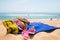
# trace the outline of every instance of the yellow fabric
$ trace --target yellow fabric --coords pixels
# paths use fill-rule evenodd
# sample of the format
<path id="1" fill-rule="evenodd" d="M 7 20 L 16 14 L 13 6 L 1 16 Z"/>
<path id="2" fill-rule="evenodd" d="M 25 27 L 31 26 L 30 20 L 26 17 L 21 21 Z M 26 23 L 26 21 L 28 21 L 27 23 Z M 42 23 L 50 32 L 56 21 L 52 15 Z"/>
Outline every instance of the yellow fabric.
<path id="1" fill-rule="evenodd" d="M 12 32 L 10 31 L 14 30 L 13 33 L 18 33 L 18 26 L 14 24 L 11 22 L 13 20 L 9 21 L 10 20 L 4 22 L 7 29 L 8 26 L 8 29 L 7 33 Z M 11 28 L 13 29 L 10 29 Z"/>

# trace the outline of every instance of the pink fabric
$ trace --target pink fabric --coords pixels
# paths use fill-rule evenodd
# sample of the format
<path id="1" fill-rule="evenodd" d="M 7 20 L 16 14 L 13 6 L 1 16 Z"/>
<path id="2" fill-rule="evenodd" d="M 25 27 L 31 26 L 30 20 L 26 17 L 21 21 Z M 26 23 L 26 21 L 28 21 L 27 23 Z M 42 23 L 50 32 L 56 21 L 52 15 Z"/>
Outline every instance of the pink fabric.
<path id="1" fill-rule="evenodd" d="M 26 40 L 27 39 L 31 37 L 30 36 L 29 34 L 34 34 L 35 32 L 34 27 L 33 27 L 29 30 L 24 30 L 23 29 L 22 34 Z"/>
<path id="2" fill-rule="evenodd" d="M 30 34 L 35 34 L 35 31 L 34 26 L 28 30 Z"/>
<path id="3" fill-rule="evenodd" d="M 29 31 L 25 30 L 23 30 L 22 34 L 26 40 L 27 39 L 30 38 L 29 33 Z"/>
<path id="4" fill-rule="evenodd" d="M 18 21 L 13 20 L 15 21 L 14 22 L 18 25 L 21 25 L 19 26 L 23 31 L 24 29 L 24 25 Z"/>

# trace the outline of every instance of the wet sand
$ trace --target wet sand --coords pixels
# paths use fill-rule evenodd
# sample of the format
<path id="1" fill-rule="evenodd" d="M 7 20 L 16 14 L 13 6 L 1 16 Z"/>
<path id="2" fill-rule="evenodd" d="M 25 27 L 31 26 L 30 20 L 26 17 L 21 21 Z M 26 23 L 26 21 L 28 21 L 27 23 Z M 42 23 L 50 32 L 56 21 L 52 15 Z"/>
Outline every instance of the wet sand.
<path id="1" fill-rule="evenodd" d="M 27 40 L 60 40 L 60 29 L 58 29 L 50 33 L 42 32 L 40 32 L 33 36 L 34 37 Z M 5 28 L 2 26 L 1 27 L 2 23 L 0 21 L 0 27 L 1 25 L 0 30 L 1 28 L 0 33 L 0 40 L 24 40 L 23 36 L 21 35 L 8 34 L 7 36 Z M 40 19 L 36 20 L 38 19 L 34 20 L 32 19 L 28 21 L 32 22 L 35 21 L 36 22 L 40 22 L 54 26 L 59 27 L 60 27 L 60 19 L 58 20 L 44 20 Z"/>

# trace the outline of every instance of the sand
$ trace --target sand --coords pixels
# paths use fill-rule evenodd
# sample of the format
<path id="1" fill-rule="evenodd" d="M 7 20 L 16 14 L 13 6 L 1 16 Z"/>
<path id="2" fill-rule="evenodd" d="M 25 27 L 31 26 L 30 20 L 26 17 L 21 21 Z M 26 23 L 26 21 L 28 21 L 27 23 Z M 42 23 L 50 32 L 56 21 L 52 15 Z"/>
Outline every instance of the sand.
<path id="1" fill-rule="evenodd" d="M 33 36 L 32 38 L 26 40 L 60 40 L 60 29 L 58 29 L 50 33 L 42 32 L 40 32 Z M 8 34 L 7 36 L 6 31 L 6 30 L 0 21 L 0 40 L 24 40 L 23 36 L 21 35 Z M 32 22 L 34 21 L 37 22 L 41 22 L 47 24 L 58 27 L 60 27 L 60 19 L 56 20 L 58 19 L 54 20 L 45 20 L 39 19 L 35 20 L 31 19 L 33 20 L 28 20 Z M 1 25 L 2 25 L 2 26 L 1 27 Z"/>

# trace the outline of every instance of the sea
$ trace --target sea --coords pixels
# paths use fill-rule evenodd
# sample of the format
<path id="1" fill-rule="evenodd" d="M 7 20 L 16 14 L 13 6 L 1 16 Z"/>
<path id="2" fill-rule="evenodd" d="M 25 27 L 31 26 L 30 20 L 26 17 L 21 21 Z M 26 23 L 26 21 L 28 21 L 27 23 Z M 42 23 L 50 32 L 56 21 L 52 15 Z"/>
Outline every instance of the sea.
<path id="1" fill-rule="evenodd" d="M 56 19 L 60 19 L 60 12 L 0 12 L 0 20 L 12 19 L 16 18 L 20 18 L 33 19 L 50 19 L 51 18 Z"/>

